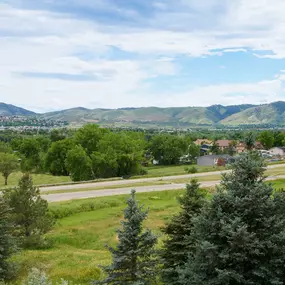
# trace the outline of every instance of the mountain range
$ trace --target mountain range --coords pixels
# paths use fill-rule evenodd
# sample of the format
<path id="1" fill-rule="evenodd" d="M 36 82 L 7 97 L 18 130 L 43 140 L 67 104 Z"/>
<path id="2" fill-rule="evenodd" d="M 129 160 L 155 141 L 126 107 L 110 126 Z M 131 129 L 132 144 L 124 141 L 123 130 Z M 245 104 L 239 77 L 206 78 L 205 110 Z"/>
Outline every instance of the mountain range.
<path id="1" fill-rule="evenodd" d="M 2 103 L 0 101 L 0 116 L 25 116 L 36 115 L 36 113 L 19 107 L 13 105 Z"/>
<path id="2" fill-rule="evenodd" d="M 220 105 L 214 105 L 207 107 L 172 107 L 168 108 L 150 107 L 132 108 L 110 109 L 88 109 L 80 107 L 59 111 L 39 114 L 11 105 L 0 103 L 0 115 L 11 116 L 9 115 L 28 116 L 37 116 L 46 119 L 66 121 L 72 124 L 80 125 L 86 123 L 96 123 L 104 125 L 129 126 L 162 126 L 177 127 L 199 125 L 223 125 L 227 126 L 250 125 L 261 125 L 268 124 L 285 126 L 285 102 L 280 101 L 272 103 L 260 105 L 250 105 L 250 104 L 226 106 Z"/>

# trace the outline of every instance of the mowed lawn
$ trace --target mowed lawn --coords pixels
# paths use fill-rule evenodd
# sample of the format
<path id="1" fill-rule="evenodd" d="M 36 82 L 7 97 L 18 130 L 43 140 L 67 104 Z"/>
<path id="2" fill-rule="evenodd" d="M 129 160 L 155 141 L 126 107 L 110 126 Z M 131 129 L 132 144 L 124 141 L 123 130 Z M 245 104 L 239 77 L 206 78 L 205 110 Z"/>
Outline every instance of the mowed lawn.
<path id="1" fill-rule="evenodd" d="M 225 170 L 225 167 L 209 166 L 188 165 L 179 165 L 177 166 L 153 166 L 146 168 L 148 172 L 148 174 L 144 176 L 147 177 L 155 177 L 166 176 L 179 175 L 188 174 L 188 172 L 184 170 L 186 169 L 184 168 L 190 168 L 194 167 L 197 169 L 198 173 L 206 172 L 219 171 Z"/>
<path id="2" fill-rule="evenodd" d="M 133 177 L 138 178 L 156 177 L 165 176 L 178 175 L 189 174 L 185 170 L 185 166 L 190 168 L 194 166 L 190 166 L 181 165 L 177 166 L 154 166 L 146 168 L 148 172 L 148 175 Z M 32 174 L 33 180 L 35 185 L 43 185 L 50 184 L 65 183 L 72 182 L 69 176 L 54 176 L 50 174 Z M 19 180 L 23 173 L 19 171 L 11 174 L 8 179 L 8 187 L 12 187 L 17 185 Z M 222 167 L 217 167 L 199 166 L 193 165 L 197 168 L 198 172 L 205 172 L 223 170 L 225 169 Z M 4 188 L 4 179 L 2 175 L 0 175 L 0 188 Z"/>
<path id="3" fill-rule="evenodd" d="M 106 244 L 115 245 L 117 240 L 116 230 L 120 225 L 120 221 L 123 217 L 123 210 L 126 206 L 125 202 L 129 195 L 121 195 L 119 196 L 105 197 L 93 199 L 79 200 L 50 204 L 50 209 L 57 215 L 58 219 L 56 226 L 46 237 L 52 244 L 51 248 L 44 250 L 33 250 L 23 251 L 14 258 L 20 267 L 20 274 L 23 278 L 31 268 L 36 267 L 45 271 L 49 274 L 54 281 L 64 278 L 79 284 L 86 285 L 99 277 L 101 273 L 100 266 L 109 264 L 111 259 L 109 254 L 105 247 Z M 176 198 L 184 192 L 184 189 L 176 191 L 170 191 L 146 193 L 141 193 L 137 194 L 137 198 L 141 203 L 150 208 L 149 217 L 145 225 L 159 235 L 159 244 L 161 244 L 163 237 L 161 229 L 171 218 L 175 214 L 179 211 L 179 206 Z M 285 188 L 285 179 L 270 182 L 276 189 Z"/>
<path id="4" fill-rule="evenodd" d="M 62 183 L 71 182 L 71 181 L 70 177 L 66 176 L 53 176 L 49 174 L 32 174 L 33 180 L 35 185 L 50 184 Z M 22 175 L 22 172 L 18 171 L 20 172 L 15 172 L 10 175 L 8 179 L 8 186 L 6 187 L 12 187 L 18 185 L 18 182 Z M 4 183 L 4 179 L 2 175 L 0 175 L 0 188 L 2 188 L 5 186 Z"/>

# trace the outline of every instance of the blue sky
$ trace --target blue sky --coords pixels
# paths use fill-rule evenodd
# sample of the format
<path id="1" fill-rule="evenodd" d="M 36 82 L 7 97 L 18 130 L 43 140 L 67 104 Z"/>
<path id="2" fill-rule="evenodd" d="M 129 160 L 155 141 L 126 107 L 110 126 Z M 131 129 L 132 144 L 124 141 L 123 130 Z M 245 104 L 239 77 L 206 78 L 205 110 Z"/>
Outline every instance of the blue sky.
<path id="1" fill-rule="evenodd" d="M 106 108 L 149 106 L 205 106 L 213 104 L 222 104 L 226 105 L 248 103 L 260 104 L 285 99 L 285 20 L 284 16 L 285 6 L 284 0 L 160 0 L 8 0 L 1 0 L 0 8 L 0 101 L 21 106 L 40 112 L 50 111 L 80 106 L 91 108 L 101 107 Z"/>

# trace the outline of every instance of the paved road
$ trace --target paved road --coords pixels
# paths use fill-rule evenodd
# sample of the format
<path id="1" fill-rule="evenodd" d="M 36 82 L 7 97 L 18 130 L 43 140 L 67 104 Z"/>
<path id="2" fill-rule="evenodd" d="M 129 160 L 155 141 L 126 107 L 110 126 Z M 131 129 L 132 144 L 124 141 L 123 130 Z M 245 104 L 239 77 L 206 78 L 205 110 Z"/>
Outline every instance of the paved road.
<path id="1" fill-rule="evenodd" d="M 125 185 L 131 185 L 139 183 L 148 182 L 163 181 L 167 181 L 175 179 L 190 179 L 196 177 L 201 177 L 214 175 L 218 175 L 223 173 L 227 173 L 231 170 L 226 170 L 224 171 L 205 172 L 201 173 L 193 174 L 189 174 L 170 176 L 147 178 L 133 179 L 121 180 L 107 181 L 87 183 L 78 184 L 62 185 L 56 186 L 44 187 L 40 188 L 41 192 L 48 191 L 68 190 L 79 189 L 90 188 L 94 187 L 98 188 L 100 187 L 105 188 L 110 186 Z M 284 167 L 285 165 L 283 164 L 279 164 L 275 165 L 272 165 L 268 166 L 269 169 L 276 168 Z"/>
<path id="2" fill-rule="evenodd" d="M 43 198 L 50 202 L 69 201 L 67 200 L 82 199 L 100 197 L 111 196 L 116 195 L 129 194 L 134 187 L 127 187 L 123 188 L 111 189 L 97 190 L 93 190 L 77 192 L 71 192 L 56 194 L 42 195 Z M 137 193 L 146 192 L 153 192 L 171 190 L 185 189 L 186 184 L 167 184 L 163 185 L 143 186 L 135 187 Z M 206 182 L 200 182 L 201 187 L 213 187 L 220 183 L 220 181 L 210 181 Z M 266 179 L 268 180 L 273 180 L 278 179 L 285 178 L 285 175 L 278 176 L 271 176 Z"/>

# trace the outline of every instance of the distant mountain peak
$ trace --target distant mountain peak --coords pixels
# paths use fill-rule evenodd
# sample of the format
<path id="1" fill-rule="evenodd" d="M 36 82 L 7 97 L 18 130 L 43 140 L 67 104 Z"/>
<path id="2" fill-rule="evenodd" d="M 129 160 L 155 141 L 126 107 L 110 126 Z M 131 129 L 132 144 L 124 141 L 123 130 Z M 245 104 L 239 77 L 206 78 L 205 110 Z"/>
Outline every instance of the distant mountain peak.
<path id="1" fill-rule="evenodd" d="M 5 104 L 7 103 L 0 102 L 0 116 L 27 116 L 36 115 L 36 113 L 25 109 L 20 107 L 15 106 L 10 104 Z"/>

